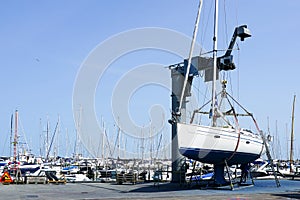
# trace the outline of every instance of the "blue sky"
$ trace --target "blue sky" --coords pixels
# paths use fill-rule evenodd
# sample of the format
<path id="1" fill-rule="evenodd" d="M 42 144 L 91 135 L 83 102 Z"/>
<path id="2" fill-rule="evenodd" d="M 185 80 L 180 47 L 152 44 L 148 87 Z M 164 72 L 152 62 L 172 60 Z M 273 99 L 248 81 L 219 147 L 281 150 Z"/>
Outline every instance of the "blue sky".
<path id="1" fill-rule="evenodd" d="M 136 0 L 126 1 L 99 1 L 95 0 L 63 1 L 56 0 L 52 1 L 2 1 L 0 6 L 0 90 L 1 94 L 0 103 L 0 155 L 9 155 L 10 115 L 18 108 L 23 131 L 26 135 L 29 144 L 34 153 L 39 154 L 39 136 L 45 129 L 48 117 L 52 134 L 59 115 L 61 123 L 61 135 L 65 135 L 68 129 L 69 142 L 60 142 L 61 154 L 65 154 L 66 145 L 72 146 L 75 139 L 75 127 L 72 110 L 72 98 L 74 83 L 82 62 L 97 45 L 113 35 L 135 28 L 152 27 L 168 28 L 182 33 L 188 36 L 192 36 L 197 9 L 198 1 L 192 0 L 140 1 Z M 300 56 L 298 54 L 300 43 L 296 36 L 299 31 L 299 12 L 300 2 L 294 0 L 278 1 L 261 1 L 257 0 L 249 1 L 234 0 L 230 1 L 220 0 L 220 34 L 219 49 L 225 49 L 235 26 L 242 24 L 248 24 L 253 36 L 244 43 L 239 43 L 241 51 L 234 53 L 238 70 L 232 72 L 233 81 L 239 79 L 238 90 L 236 94 L 241 102 L 255 115 L 262 129 L 267 130 L 267 118 L 269 118 L 271 133 L 275 133 L 275 121 L 277 121 L 278 131 L 284 157 L 286 153 L 286 125 L 290 132 L 293 94 L 300 95 L 300 88 L 298 84 Z M 111 135 L 115 134 L 111 115 L 109 95 L 105 94 L 105 89 L 109 90 L 122 74 L 138 65 L 152 62 L 156 62 L 167 65 L 182 61 L 178 57 L 158 52 L 149 51 L 130 55 L 111 66 L 117 75 L 112 77 L 107 77 L 107 87 L 99 87 L 96 93 L 96 111 L 99 118 L 103 117 L 110 128 Z M 136 93 L 136 107 L 142 112 L 133 112 L 133 117 L 139 125 L 148 124 L 149 118 L 145 113 L 151 104 L 156 103 L 163 104 L 168 115 L 169 98 L 168 91 L 159 90 L 160 100 L 148 93 Z M 212 18 L 210 9 L 211 1 L 205 1 L 199 30 L 198 41 L 206 50 L 211 50 L 212 46 L 211 35 L 213 28 L 210 23 Z M 300 156 L 299 147 L 300 141 L 298 120 L 300 113 L 297 100 L 295 118 L 296 155 Z M 127 66 L 119 71 L 117 64 Z M 72 148 L 67 147 L 70 154 Z"/>

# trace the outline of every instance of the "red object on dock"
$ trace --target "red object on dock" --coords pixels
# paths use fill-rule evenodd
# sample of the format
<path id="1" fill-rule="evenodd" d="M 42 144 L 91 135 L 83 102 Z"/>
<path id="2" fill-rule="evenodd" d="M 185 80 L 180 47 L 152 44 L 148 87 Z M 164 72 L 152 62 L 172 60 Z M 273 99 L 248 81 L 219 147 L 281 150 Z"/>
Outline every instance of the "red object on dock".
<path id="1" fill-rule="evenodd" d="M 1 177 L 0 182 L 2 182 L 4 184 L 9 184 L 13 182 L 13 181 L 9 173 L 9 172 L 6 171 L 6 173 L 5 171 Z"/>

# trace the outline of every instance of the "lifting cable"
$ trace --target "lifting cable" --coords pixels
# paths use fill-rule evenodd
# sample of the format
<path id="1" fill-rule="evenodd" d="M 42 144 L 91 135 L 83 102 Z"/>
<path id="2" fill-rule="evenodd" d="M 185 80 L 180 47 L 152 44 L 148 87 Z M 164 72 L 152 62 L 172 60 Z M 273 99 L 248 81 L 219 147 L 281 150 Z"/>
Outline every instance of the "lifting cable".
<path id="1" fill-rule="evenodd" d="M 258 132 L 258 135 L 259 133 L 262 138 L 263 138 L 263 135 L 261 135 L 262 134 L 260 128 L 259 130 L 258 124 L 255 119 L 252 113 L 249 112 L 239 103 L 229 94 L 226 94 L 240 107 L 251 117 Z M 263 150 L 264 144 L 263 143 L 261 151 L 260 155 L 261 154 Z"/>
<path id="2" fill-rule="evenodd" d="M 226 97 L 233 113 L 234 119 L 235 119 L 236 127 L 235 129 L 238 134 L 238 138 L 237 143 L 235 149 L 233 153 L 227 160 L 228 161 L 234 156 L 239 146 L 241 134 L 241 128 L 240 130 L 238 119 L 234 108 L 230 101 L 229 101 L 227 97 Z M 226 95 L 228 94 L 226 91 Z"/>

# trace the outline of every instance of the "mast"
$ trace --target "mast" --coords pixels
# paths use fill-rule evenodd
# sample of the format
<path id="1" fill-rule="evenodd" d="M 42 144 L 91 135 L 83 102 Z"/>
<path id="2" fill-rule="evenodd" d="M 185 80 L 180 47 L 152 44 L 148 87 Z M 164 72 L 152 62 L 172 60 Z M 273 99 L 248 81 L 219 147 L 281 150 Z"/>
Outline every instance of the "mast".
<path id="1" fill-rule="evenodd" d="M 292 112 L 292 118 L 291 133 L 291 137 L 290 152 L 290 172 L 294 171 L 292 170 L 293 158 L 293 152 L 294 148 L 293 150 L 294 133 L 294 115 L 295 107 L 296 95 L 294 95 L 293 103 Z"/>
<path id="2" fill-rule="evenodd" d="M 66 130 L 65 134 L 66 133 L 65 139 L 66 138 L 65 142 L 66 141 L 65 158 L 66 157 L 68 156 L 69 144 L 68 130 L 68 128 L 64 129 Z"/>
<path id="3" fill-rule="evenodd" d="M 39 125 L 39 134 L 40 132 L 39 139 L 39 154 L 42 158 L 42 121 L 40 117 L 40 119 L 39 122 L 40 120 Z"/>
<path id="4" fill-rule="evenodd" d="M 60 129 L 60 117 L 58 114 L 58 121 L 57 128 L 56 145 L 54 149 L 54 156 L 59 156 L 59 143 Z M 55 132 L 54 133 L 55 135 Z"/>
<path id="5" fill-rule="evenodd" d="M 150 164 L 152 164 L 153 157 L 152 152 L 153 144 L 152 131 L 152 127 L 150 124 Z"/>
<path id="6" fill-rule="evenodd" d="M 47 115 L 47 119 L 46 134 L 46 138 L 45 153 L 45 158 L 47 158 L 49 146 L 49 129 L 50 123 L 49 125 L 50 121 L 49 123 L 49 118 Z M 48 160 L 45 161 L 48 162 Z"/>
<path id="7" fill-rule="evenodd" d="M 216 126 L 216 116 L 215 118 L 216 107 L 215 102 L 216 104 L 216 87 L 217 69 L 217 41 L 218 23 L 218 0 L 215 0 L 215 6 L 214 23 L 214 28 L 213 45 L 213 73 L 212 90 L 212 126 Z"/>
<path id="8" fill-rule="evenodd" d="M 58 122 L 57 123 L 53 134 L 51 140 L 51 142 L 47 151 L 46 161 L 48 161 L 49 156 L 50 154 L 51 148 L 53 144 L 55 136 L 56 133 L 59 125 L 59 120 L 60 120 L 58 117 Z M 54 152 L 54 156 L 55 158 L 55 154 Z"/>
<path id="9" fill-rule="evenodd" d="M 80 139 L 80 135 L 79 137 L 81 130 L 81 119 L 82 109 L 82 105 L 80 105 L 78 116 L 78 123 L 76 125 L 76 136 L 74 148 L 74 155 L 75 159 L 78 159 L 79 157 L 80 152 L 79 151 Z"/>
<path id="10" fill-rule="evenodd" d="M 105 161 L 105 140 L 104 142 L 105 138 L 105 130 L 103 118 L 102 119 L 102 126 L 103 130 L 102 139 L 102 144 L 101 142 L 102 146 L 102 160 L 104 164 Z"/>
<path id="11" fill-rule="evenodd" d="M 276 155 L 275 157 L 279 158 L 281 161 L 282 157 L 281 150 L 281 146 L 278 134 L 278 123 L 276 119 L 275 123 L 275 127 L 276 141 L 275 145 L 277 146 L 276 151 Z"/>
<path id="12" fill-rule="evenodd" d="M 121 135 L 120 126 L 119 125 L 117 126 L 118 130 L 117 136 L 118 138 L 118 160 L 119 160 L 121 156 L 120 155 L 121 141 Z M 119 117 L 118 120 L 119 122 Z"/>
<path id="13" fill-rule="evenodd" d="M 141 155 L 142 153 L 141 157 L 142 165 L 144 164 L 144 144 L 145 146 L 144 141 L 144 133 L 142 129 L 141 131 L 141 136 L 142 134 L 141 143 L 141 152 L 142 150 Z"/>
<path id="14" fill-rule="evenodd" d="M 286 144 L 286 157 L 287 161 L 289 158 L 289 143 L 288 145 L 289 141 L 288 143 L 289 138 L 288 133 L 288 125 L 286 122 L 285 126 L 285 130 Z"/>
<path id="15" fill-rule="evenodd" d="M 15 113 L 15 132 L 13 145 L 14 153 L 13 161 L 14 163 L 14 168 L 16 168 L 17 155 L 17 151 L 18 135 L 18 110 L 16 110 Z"/>
<path id="16" fill-rule="evenodd" d="M 13 113 L 11 116 L 11 125 L 10 140 L 10 150 L 9 155 L 11 158 L 12 154 L 12 148 L 13 140 L 12 142 L 13 132 Z"/>

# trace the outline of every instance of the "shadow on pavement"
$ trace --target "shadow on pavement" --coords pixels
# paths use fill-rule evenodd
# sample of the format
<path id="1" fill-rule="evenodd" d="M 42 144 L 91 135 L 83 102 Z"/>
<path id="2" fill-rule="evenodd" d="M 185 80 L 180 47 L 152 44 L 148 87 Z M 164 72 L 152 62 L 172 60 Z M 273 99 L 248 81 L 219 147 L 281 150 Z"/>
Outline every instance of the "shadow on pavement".
<path id="1" fill-rule="evenodd" d="M 283 197 L 289 199 L 300 199 L 300 193 L 299 192 L 297 193 L 291 192 L 293 193 L 289 193 L 277 194 L 272 194 L 272 196 Z"/>

